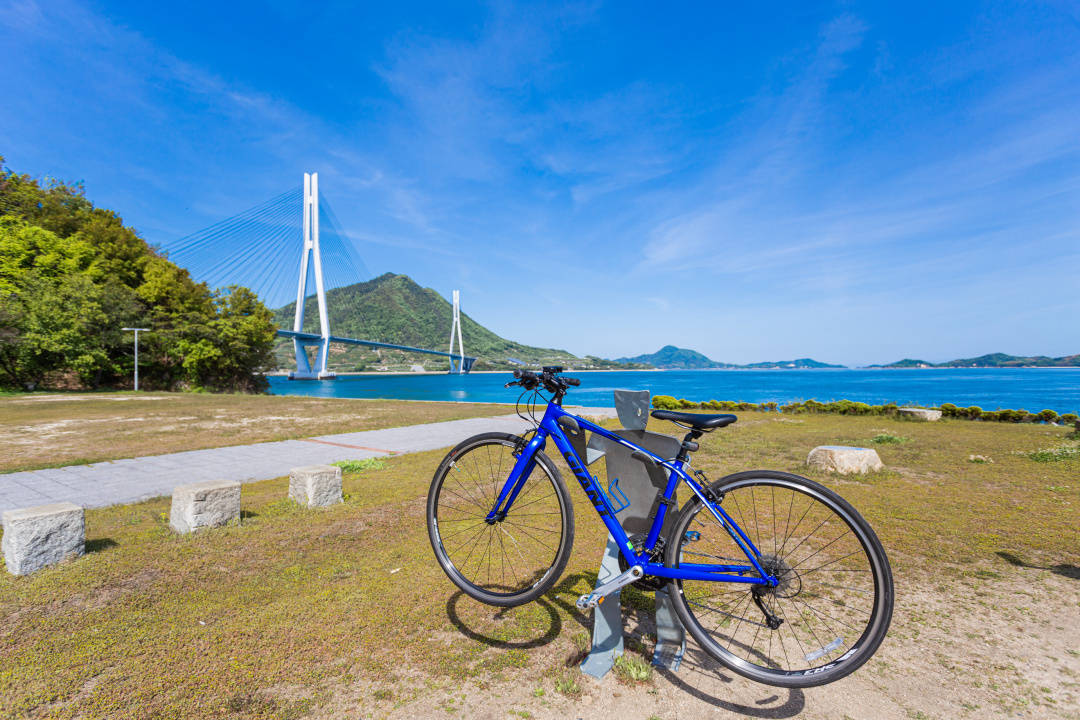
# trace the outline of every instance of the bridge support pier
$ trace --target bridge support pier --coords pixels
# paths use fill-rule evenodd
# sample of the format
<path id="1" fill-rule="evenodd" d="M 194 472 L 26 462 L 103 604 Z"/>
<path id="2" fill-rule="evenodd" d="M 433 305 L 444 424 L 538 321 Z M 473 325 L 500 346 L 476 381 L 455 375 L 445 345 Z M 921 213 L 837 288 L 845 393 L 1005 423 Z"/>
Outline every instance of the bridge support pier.
<path id="1" fill-rule="evenodd" d="M 319 238 L 318 173 L 304 173 L 303 219 L 303 250 L 294 319 L 294 333 L 302 333 L 305 313 L 306 289 L 309 266 L 309 257 L 313 265 L 320 324 L 320 335 L 317 341 L 293 336 L 297 370 L 289 374 L 290 380 L 319 380 L 336 378 L 336 374 L 327 369 L 330 333 Z M 317 346 L 316 367 L 312 368 L 305 349 L 313 345 Z"/>

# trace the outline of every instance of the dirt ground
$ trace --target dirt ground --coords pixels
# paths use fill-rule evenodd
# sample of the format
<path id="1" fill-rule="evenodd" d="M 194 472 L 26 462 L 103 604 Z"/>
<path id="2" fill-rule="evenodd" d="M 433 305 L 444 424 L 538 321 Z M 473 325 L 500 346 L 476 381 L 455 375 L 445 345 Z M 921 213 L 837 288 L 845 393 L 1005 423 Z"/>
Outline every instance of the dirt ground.
<path id="1" fill-rule="evenodd" d="M 1066 574 L 1042 569 L 1018 567 L 997 578 L 966 577 L 957 584 L 934 586 L 934 579 L 898 578 L 898 598 L 892 628 L 880 651 L 858 672 L 833 684 L 803 690 L 775 688 L 751 682 L 719 666 L 690 640 L 682 666 L 675 672 L 656 670 L 647 682 L 627 681 L 614 670 L 600 680 L 575 672 L 579 693 L 561 694 L 546 674 L 483 686 L 475 684 L 426 690 L 410 701 L 364 703 L 347 690 L 312 717 L 331 718 L 350 716 L 400 718 L 432 717 L 499 718 L 630 718 L 674 720 L 701 718 L 913 719 L 917 718 L 1080 718 L 1080 569 L 1073 568 Z M 650 653 L 654 629 L 649 611 L 626 611 L 628 643 Z M 553 665 L 574 666 L 582 654 L 560 642 L 527 651 L 548 655 Z"/>

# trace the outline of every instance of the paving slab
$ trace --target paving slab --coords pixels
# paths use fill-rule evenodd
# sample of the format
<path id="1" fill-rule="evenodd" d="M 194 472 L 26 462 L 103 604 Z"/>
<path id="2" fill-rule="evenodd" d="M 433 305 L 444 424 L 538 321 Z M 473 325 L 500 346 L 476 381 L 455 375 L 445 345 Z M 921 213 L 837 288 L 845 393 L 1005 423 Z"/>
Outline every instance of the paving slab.
<path id="1" fill-rule="evenodd" d="M 178 486 L 212 480 L 250 482 L 286 476 L 293 467 L 432 450 L 452 446 L 472 435 L 490 431 L 518 433 L 530 426 L 517 415 L 485 417 L 289 440 L 174 453 L 0 475 L 0 511 L 58 502 L 72 502 L 84 507 L 98 507 L 138 501 L 169 494 Z M 614 408 L 569 408 L 578 415 L 611 418 L 616 416 Z"/>

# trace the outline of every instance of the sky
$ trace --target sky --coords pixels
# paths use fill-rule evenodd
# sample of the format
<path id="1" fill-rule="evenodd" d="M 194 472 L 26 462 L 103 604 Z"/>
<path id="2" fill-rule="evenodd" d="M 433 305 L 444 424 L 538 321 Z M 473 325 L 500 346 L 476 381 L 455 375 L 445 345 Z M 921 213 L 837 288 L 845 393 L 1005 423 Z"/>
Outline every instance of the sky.
<path id="1" fill-rule="evenodd" d="M 95 204 L 115 210 L 150 242 L 166 244 L 297 187 L 304 172 L 319 172 L 321 190 L 370 271 L 403 273 L 446 296 L 460 288 L 463 311 L 504 338 L 606 357 L 637 355 L 671 343 L 736 363 L 804 357 L 855 366 L 911 358 L 940 361 L 992 352 L 1061 356 L 1080 352 L 1080 5 L 1072 2 L 982 3 L 463 3 L 135 2 L 0 0 L 0 154 L 15 171 L 82 182 Z"/>

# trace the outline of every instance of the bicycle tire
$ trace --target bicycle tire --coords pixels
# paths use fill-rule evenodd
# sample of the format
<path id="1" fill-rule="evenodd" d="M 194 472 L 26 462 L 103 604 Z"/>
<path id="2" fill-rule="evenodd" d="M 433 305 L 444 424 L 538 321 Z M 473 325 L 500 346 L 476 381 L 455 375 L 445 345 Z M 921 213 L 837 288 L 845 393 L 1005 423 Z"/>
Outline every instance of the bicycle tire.
<path id="1" fill-rule="evenodd" d="M 484 521 L 512 467 L 505 455 L 525 445 L 521 437 L 512 434 L 492 432 L 469 437 L 451 450 L 436 469 L 428 494 L 427 521 L 429 539 L 438 562 L 451 581 L 473 599 L 493 606 L 512 607 L 532 601 L 544 594 L 558 581 L 570 556 L 574 537 L 573 505 L 558 469 L 542 451 L 537 451 L 534 466 L 505 520 L 492 524 Z M 558 544 L 553 541 L 554 530 L 524 523 L 514 509 L 527 509 L 529 523 L 547 522 L 558 529 Z M 500 567 L 492 579 L 493 564 L 481 569 L 484 558 L 492 559 L 496 552 L 500 553 Z M 477 475 L 472 484 L 466 484 L 458 475 L 467 472 L 471 464 Z M 537 549 L 539 559 L 530 563 L 522 551 L 531 548 Z M 519 569 L 510 564 L 515 553 L 528 566 Z M 499 469 L 493 469 L 492 449 L 499 454 Z M 465 539 L 446 547 L 455 534 Z M 478 558 L 476 568 L 470 571 L 473 557 Z M 544 494 L 550 484 L 551 494 Z M 473 546 L 469 548 L 462 544 L 471 542 Z M 514 553 L 507 553 L 507 543 Z M 452 479 L 460 484 L 452 487 Z M 510 578 L 505 570 L 510 566 Z"/>
<path id="2" fill-rule="evenodd" d="M 876 652 L 887 632 L 893 612 L 894 590 L 889 560 L 876 534 L 862 516 L 836 492 L 806 478 L 776 471 L 747 471 L 724 477 L 709 486 L 733 520 L 739 523 L 746 497 L 752 498 L 755 527 L 743 519 L 748 537 L 758 532 L 757 546 L 768 569 L 783 582 L 771 591 L 759 586 L 757 600 L 753 587 L 731 582 L 672 580 L 669 586 L 677 616 L 705 652 L 733 672 L 759 682 L 780 687 L 803 688 L 834 682 L 857 670 Z M 707 553 L 694 548 L 702 540 L 701 529 L 711 525 L 697 519 L 702 509 L 715 526 L 714 537 L 723 538 L 722 529 L 695 494 L 682 508 L 679 521 L 668 533 L 664 563 L 677 568 L 683 555 L 702 555 L 746 562 L 745 555 L 724 554 L 722 549 Z M 802 510 L 801 524 L 817 504 L 825 518 L 810 534 L 825 526 L 831 536 L 839 528 L 843 532 L 827 543 L 828 537 L 799 539 L 799 525 L 791 528 L 792 517 Z M 777 512 L 776 489 L 790 491 L 783 544 L 778 543 L 777 521 L 784 513 L 783 503 Z M 769 489 L 773 506 L 761 522 L 755 488 Z M 834 588 L 858 592 L 855 599 L 868 594 L 872 583 L 873 601 L 837 602 Z M 774 629 L 756 604 L 761 600 L 782 623 Z M 783 648 L 784 666 L 772 658 L 774 643 Z M 802 650 L 804 667 L 794 667 L 789 655 Z M 854 540 L 819 558 L 849 533 Z M 769 521 L 773 530 L 773 553 L 767 553 Z M 805 512 L 794 504 L 797 496 L 807 500 Z M 854 546 L 853 554 L 827 559 Z M 829 512 L 842 522 L 830 527 Z M 861 570 L 860 550 L 865 557 L 868 568 Z M 761 544 L 761 523 L 765 522 L 765 544 Z M 845 633 L 859 637 L 851 643 Z M 739 599 L 741 593 L 748 594 L 748 600 Z M 692 584 L 689 599 L 686 586 Z"/>

